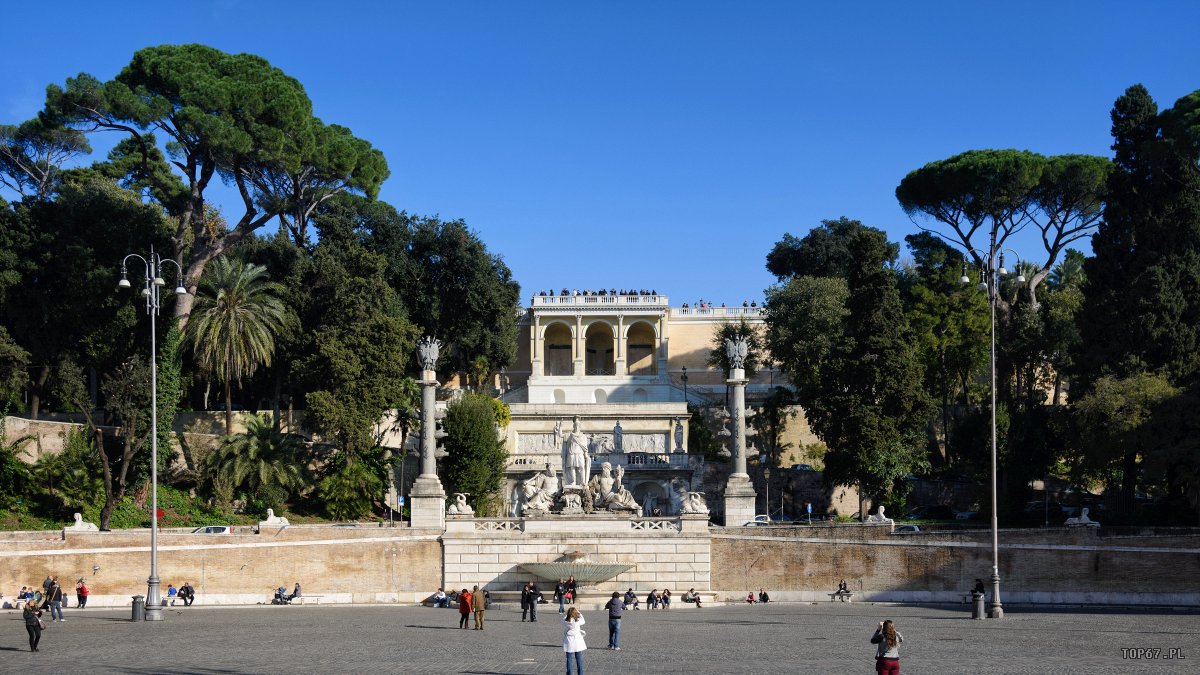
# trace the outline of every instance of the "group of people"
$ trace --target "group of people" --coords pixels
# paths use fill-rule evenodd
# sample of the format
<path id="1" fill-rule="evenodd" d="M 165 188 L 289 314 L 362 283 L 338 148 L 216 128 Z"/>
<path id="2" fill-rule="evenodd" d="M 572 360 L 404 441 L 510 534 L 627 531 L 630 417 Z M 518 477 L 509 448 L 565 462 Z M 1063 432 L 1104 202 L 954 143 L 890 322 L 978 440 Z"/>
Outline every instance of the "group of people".
<path id="1" fill-rule="evenodd" d="M 297 581 L 292 592 L 289 594 L 284 586 L 277 587 L 272 600 L 272 604 L 289 604 L 296 599 L 302 597 L 302 591 L 300 583 Z M 190 601 L 185 603 L 190 605 Z"/>
<path id="2" fill-rule="evenodd" d="M 614 288 L 594 290 L 590 289 L 583 290 L 563 288 L 559 294 L 561 296 L 656 296 L 657 292 L 653 289 L 649 290 L 645 289 L 624 289 L 618 290 Z M 543 290 L 539 292 L 538 296 L 542 297 L 553 296 L 555 295 L 553 291 L 548 292 Z"/>
<path id="3" fill-rule="evenodd" d="M 474 615 L 474 630 L 483 630 L 485 622 L 485 612 L 491 605 L 490 594 L 487 590 L 481 590 L 476 584 L 470 592 L 465 588 L 456 596 L 460 615 L 459 629 L 467 629 L 472 615 Z"/>
<path id="4" fill-rule="evenodd" d="M 177 599 L 183 602 L 184 606 L 189 606 L 194 602 L 195 592 L 190 582 L 185 582 L 182 586 L 177 589 L 171 584 L 168 585 L 167 594 L 162 603 L 165 607 L 168 603 L 173 607 Z M 296 587 L 298 595 L 299 589 L 299 583 Z"/>
<path id="5" fill-rule="evenodd" d="M 559 605 L 558 614 L 564 614 L 566 605 L 570 605 L 574 604 L 577 594 L 577 582 L 572 574 L 567 580 L 560 578 L 555 587 L 553 596 Z"/>
<path id="6" fill-rule="evenodd" d="M 41 617 L 48 609 L 53 622 L 66 622 L 62 610 L 67 600 L 57 576 L 48 575 L 43 582 L 40 592 L 35 587 L 23 586 L 17 596 L 17 601 L 23 601 L 22 614 L 29 638 L 30 651 L 34 652 L 39 651 L 38 647 L 45 624 Z M 86 607 L 89 591 L 82 577 L 76 583 L 77 607 L 82 608 Z"/>
<path id="7" fill-rule="evenodd" d="M 770 602 L 769 594 L 763 589 L 761 588 L 757 595 L 753 591 L 749 592 L 746 598 L 746 602 L 750 604 L 764 604 Z"/>

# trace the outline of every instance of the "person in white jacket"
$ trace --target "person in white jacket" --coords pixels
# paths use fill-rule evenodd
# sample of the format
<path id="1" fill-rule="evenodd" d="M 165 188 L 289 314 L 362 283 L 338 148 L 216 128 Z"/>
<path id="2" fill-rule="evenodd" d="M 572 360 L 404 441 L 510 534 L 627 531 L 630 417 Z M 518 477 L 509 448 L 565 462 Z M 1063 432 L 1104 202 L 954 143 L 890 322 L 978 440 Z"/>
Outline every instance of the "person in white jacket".
<path id="1" fill-rule="evenodd" d="M 586 632 L 582 630 L 582 626 L 586 623 L 584 618 L 576 607 L 569 607 L 566 616 L 562 621 L 564 630 L 563 647 L 566 658 L 566 668 L 567 675 L 571 675 L 571 664 L 573 655 L 575 660 L 577 675 L 583 675 L 582 654 L 587 648 L 584 639 Z"/>

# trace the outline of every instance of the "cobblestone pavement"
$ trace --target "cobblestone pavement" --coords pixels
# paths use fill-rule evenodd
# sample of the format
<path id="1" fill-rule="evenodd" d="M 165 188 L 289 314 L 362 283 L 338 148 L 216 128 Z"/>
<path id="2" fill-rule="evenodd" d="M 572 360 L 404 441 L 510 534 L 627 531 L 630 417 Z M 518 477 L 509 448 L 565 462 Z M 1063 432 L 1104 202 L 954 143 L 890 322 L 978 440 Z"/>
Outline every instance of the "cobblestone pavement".
<path id="1" fill-rule="evenodd" d="M 685 606 L 666 611 L 628 611 L 622 627 L 620 652 L 607 650 L 607 620 L 603 611 L 587 611 L 585 669 L 590 673 L 873 673 L 873 646 L 867 642 L 879 619 L 892 618 L 906 639 L 902 652 L 903 673 L 1186 673 L 1200 671 L 1200 611 L 1009 609 L 1004 620 L 971 621 L 965 608 L 819 603 L 694 608 Z M 168 608 L 163 623 L 130 623 L 130 610 L 67 610 L 67 623 L 49 623 L 39 653 L 30 653 L 19 612 L 0 612 L 0 671 L 26 674 L 76 672 L 111 673 L 549 673 L 565 671 L 557 609 L 541 610 L 538 623 L 521 623 L 519 610 L 495 608 L 488 612 L 485 631 L 458 630 L 456 610 L 413 607 L 283 607 L 209 608 Z"/>

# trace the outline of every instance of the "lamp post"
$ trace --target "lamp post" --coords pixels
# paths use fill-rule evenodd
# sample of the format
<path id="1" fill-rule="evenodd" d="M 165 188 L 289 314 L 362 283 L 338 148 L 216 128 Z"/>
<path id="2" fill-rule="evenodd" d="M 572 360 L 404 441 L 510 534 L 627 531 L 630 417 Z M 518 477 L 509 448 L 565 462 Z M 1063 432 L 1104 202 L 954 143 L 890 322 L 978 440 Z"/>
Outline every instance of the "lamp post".
<path id="1" fill-rule="evenodd" d="M 764 467 L 763 472 L 765 488 L 766 508 L 768 522 L 771 522 L 771 508 L 769 496 L 769 481 L 771 473 L 769 467 Z"/>
<path id="2" fill-rule="evenodd" d="M 997 392 L 996 381 L 996 307 L 1002 278 L 1007 276 L 1008 272 L 1004 265 L 1004 250 L 993 242 L 986 255 L 974 249 L 969 249 L 985 262 L 980 270 L 981 276 L 980 289 L 986 292 L 989 304 L 990 316 L 990 342 L 991 444 L 991 505 L 992 565 L 992 600 L 989 610 L 989 618 L 1003 618 L 1003 611 L 1000 588 L 998 545 L 998 501 L 997 478 L 998 473 L 996 407 Z M 967 274 L 967 266 L 964 261 L 961 283 L 969 285 L 970 279 Z M 1025 283 L 1025 277 L 1018 272 L 1016 279 L 1017 283 Z M 1015 252 L 1008 250 L 1015 256 Z"/>
<path id="3" fill-rule="evenodd" d="M 150 358 L 151 382 L 151 498 L 151 565 L 145 609 L 145 621 L 161 621 L 160 584 L 157 561 L 158 545 L 157 468 L 157 375 L 156 352 L 156 320 L 161 308 L 161 288 L 165 286 L 162 271 L 165 262 L 176 266 L 178 284 L 174 292 L 178 294 L 187 294 L 182 284 L 183 273 L 178 263 L 171 259 L 164 259 L 151 248 L 148 258 L 137 254 L 129 254 L 122 260 L 121 279 L 117 286 L 122 289 L 133 287 L 127 276 L 127 263 L 130 258 L 141 260 L 144 266 L 143 288 L 141 294 L 145 300 L 147 313 L 150 318 L 151 353 Z"/>
<path id="4" fill-rule="evenodd" d="M 681 378 L 683 385 L 685 401 L 685 405 L 689 403 L 689 400 L 687 394 L 687 387 L 688 379 L 687 370 L 686 366 L 682 366 L 682 374 Z"/>

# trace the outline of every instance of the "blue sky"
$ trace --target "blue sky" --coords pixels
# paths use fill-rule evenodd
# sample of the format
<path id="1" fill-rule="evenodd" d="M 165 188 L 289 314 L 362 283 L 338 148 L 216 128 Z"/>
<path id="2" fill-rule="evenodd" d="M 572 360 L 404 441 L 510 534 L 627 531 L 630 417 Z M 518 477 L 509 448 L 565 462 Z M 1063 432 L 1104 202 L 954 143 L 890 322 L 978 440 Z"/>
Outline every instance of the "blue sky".
<path id="1" fill-rule="evenodd" d="M 116 74 L 138 47 L 198 41 L 227 51 L 257 53 L 304 84 L 321 119 L 347 126 L 385 152 L 392 172 L 380 197 L 408 212 L 464 219 L 510 265 L 526 296 L 543 288 L 647 287 L 672 295 L 672 303 L 758 299 L 773 280 L 764 267 L 765 254 L 786 231 L 801 235 L 821 220 L 845 215 L 886 230 L 895 241 L 916 229 L 894 200 L 894 187 L 909 170 L 968 149 L 1014 147 L 1044 153 L 1110 154 L 1109 109 L 1126 87 L 1141 81 L 1163 108 L 1200 86 L 1200 2 L 543 2 L 225 2 L 21 4 L 6 10 L 8 65 L 0 76 L 0 123 L 14 123 L 36 114 L 46 85 L 84 71 L 105 79 Z M 1036 257 L 1036 241 L 1021 242 L 1023 256 Z"/>

